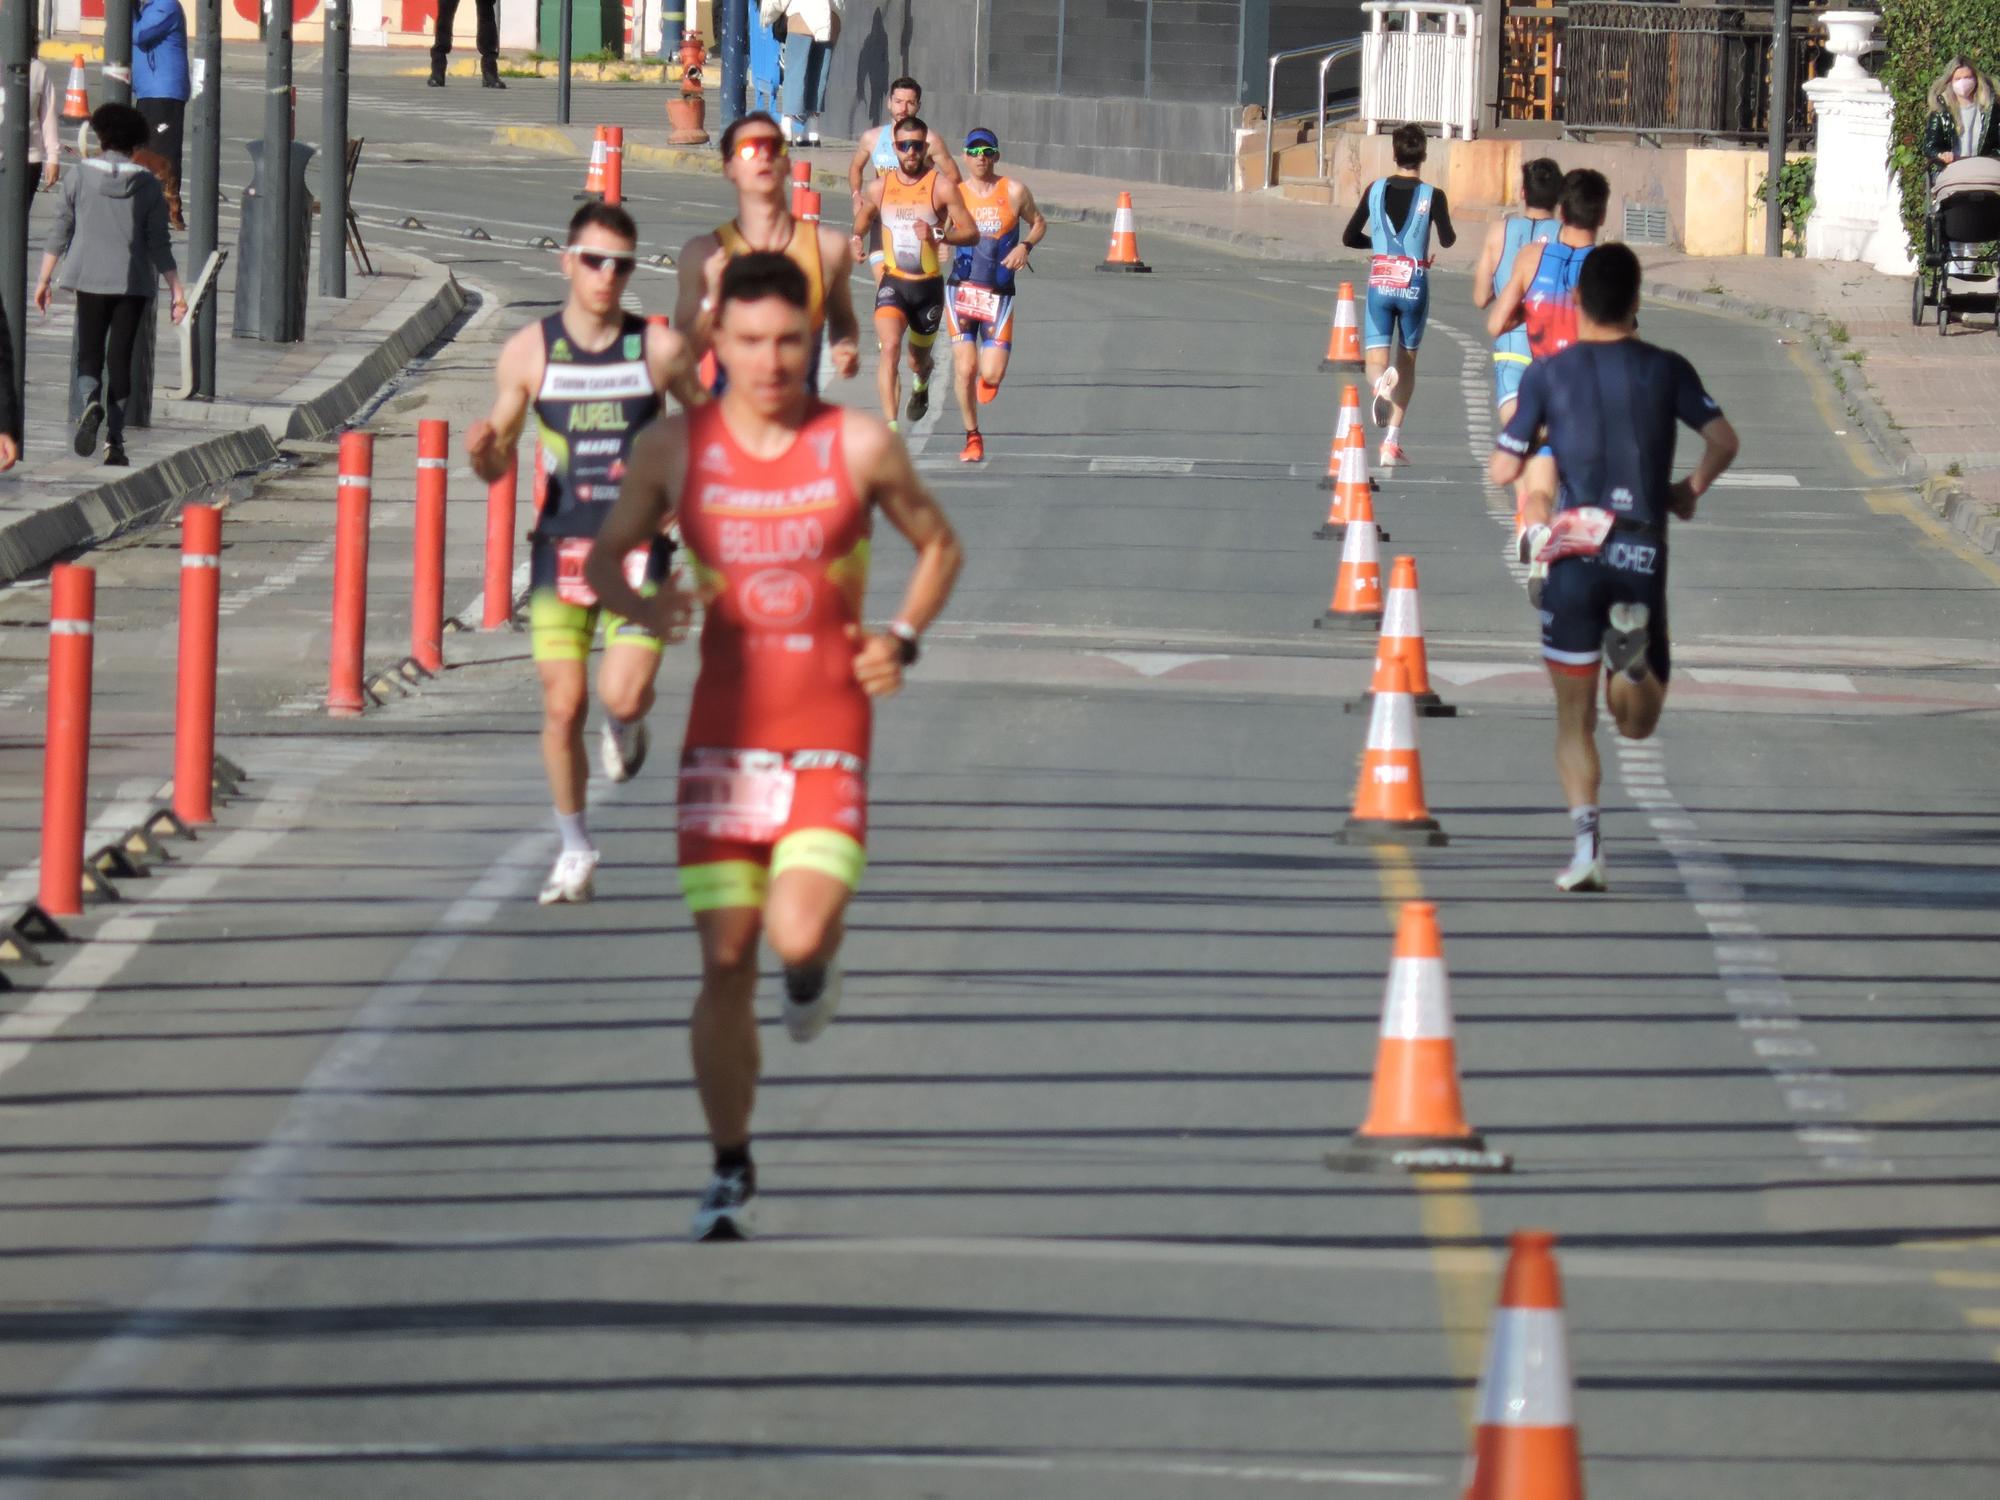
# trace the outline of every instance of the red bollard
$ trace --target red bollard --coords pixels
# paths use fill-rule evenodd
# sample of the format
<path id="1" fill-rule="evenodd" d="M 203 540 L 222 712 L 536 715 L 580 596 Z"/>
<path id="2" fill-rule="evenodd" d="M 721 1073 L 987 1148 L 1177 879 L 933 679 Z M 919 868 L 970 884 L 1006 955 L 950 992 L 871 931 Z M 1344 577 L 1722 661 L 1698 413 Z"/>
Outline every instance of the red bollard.
<path id="1" fill-rule="evenodd" d="M 449 424 L 440 418 L 419 421 L 414 542 L 415 573 L 412 596 L 411 655 L 423 670 L 434 674 L 443 670 L 442 645 L 449 437 Z"/>
<path id="2" fill-rule="evenodd" d="M 793 160 L 791 168 L 790 210 L 794 218 L 804 218 L 804 194 L 811 190 L 812 167 L 806 160 Z"/>
<path id="3" fill-rule="evenodd" d="M 49 652 L 49 692 L 46 736 L 39 904 L 53 916 L 82 914 L 82 879 L 92 691 L 95 574 L 90 567 L 60 564 L 51 570 L 52 595 Z"/>
<path id="4" fill-rule="evenodd" d="M 798 191 L 795 195 L 798 201 L 794 211 L 794 216 L 804 222 L 818 225 L 822 218 L 822 195 L 816 190 L 808 187 Z"/>
<path id="5" fill-rule="evenodd" d="M 603 203 L 617 207 L 622 201 L 623 127 L 609 125 L 606 129 L 606 150 Z"/>
<path id="6" fill-rule="evenodd" d="M 337 503 L 330 666 L 326 708 L 333 716 L 356 716 L 363 710 L 362 661 L 365 648 L 369 518 L 372 495 L 373 433 L 346 431 L 341 434 Z"/>
<path id="7" fill-rule="evenodd" d="M 518 493 L 518 458 L 516 454 L 501 478 L 491 483 L 488 490 L 483 613 L 481 628 L 488 631 L 511 623 L 513 607 L 513 545 Z"/>
<path id="8" fill-rule="evenodd" d="M 184 506 L 173 803 L 175 813 L 188 825 L 212 823 L 212 809 L 220 589 L 221 511 L 205 504 Z"/>

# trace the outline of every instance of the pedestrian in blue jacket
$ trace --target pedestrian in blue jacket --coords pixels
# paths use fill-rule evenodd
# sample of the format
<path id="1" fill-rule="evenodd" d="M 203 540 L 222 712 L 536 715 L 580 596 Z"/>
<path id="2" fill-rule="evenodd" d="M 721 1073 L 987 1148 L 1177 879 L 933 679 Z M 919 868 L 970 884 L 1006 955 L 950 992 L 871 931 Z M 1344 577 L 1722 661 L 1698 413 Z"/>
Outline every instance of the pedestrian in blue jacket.
<path id="1" fill-rule="evenodd" d="M 191 93 L 186 17 L 179 0 L 145 0 L 133 10 L 133 102 L 150 126 L 150 147 L 171 165 L 173 182 L 181 180 L 185 107 Z"/>

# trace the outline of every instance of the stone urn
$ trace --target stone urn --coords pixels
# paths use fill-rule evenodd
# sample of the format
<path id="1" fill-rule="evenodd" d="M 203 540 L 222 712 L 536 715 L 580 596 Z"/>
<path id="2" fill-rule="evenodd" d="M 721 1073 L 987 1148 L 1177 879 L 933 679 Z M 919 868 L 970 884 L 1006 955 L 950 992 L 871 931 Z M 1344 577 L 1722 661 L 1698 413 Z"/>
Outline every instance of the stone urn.
<path id="1" fill-rule="evenodd" d="M 711 137 L 705 128 L 705 99 L 702 88 L 701 68 L 706 61 L 706 51 L 701 35 L 690 30 L 683 35 L 679 55 L 683 71 L 678 97 L 669 95 L 665 107 L 671 129 L 670 142 L 677 145 L 695 145 L 707 143 Z"/>
<path id="2" fill-rule="evenodd" d="M 1859 59 L 1883 44 L 1872 35 L 1881 18 L 1877 11 L 1850 9 L 1824 12 L 1818 19 L 1827 31 L 1827 50 L 1834 55 L 1835 61 L 1826 78 L 1848 84 L 1863 82 L 1868 78 Z"/>

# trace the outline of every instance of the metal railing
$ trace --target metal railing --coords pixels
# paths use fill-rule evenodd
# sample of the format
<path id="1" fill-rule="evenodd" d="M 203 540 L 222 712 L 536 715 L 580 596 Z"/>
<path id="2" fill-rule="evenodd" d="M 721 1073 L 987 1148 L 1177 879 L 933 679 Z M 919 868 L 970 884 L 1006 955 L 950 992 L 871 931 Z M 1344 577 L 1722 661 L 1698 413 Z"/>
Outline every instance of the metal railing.
<path id="1" fill-rule="evenodd" d="M 1272 54 L 1268 60 L 1267 95 L 1262 179 L 1260 185 L 1267 188 L 1274 184 L 1273 134 L 1277 75 L 1279 64 L 1290 59 L 1318 56 L 1321 60 L 1318 71 L 1316 156 L 1317 176 L 1323 179 L 1327 174 L 1326 136 L 1330 116 L 1327 103 L 1328 76 L 1333 65 L 1348 58 L 1359 56 L 1362 50 L 1362 39 L 1352 38 L 1341 41 L 1289 49 Z"/>
<path id="2" fill-rule="evenodd" d="M 1476 126 L 1482 43 L 1481 7 L 1477 4 L 1442 3 L 1438 0 L 1370 0 L 1361 7 L 1369 18 L 1362 69 L 1362 125 L 1371 133 L 1383 122 L 1435 124 L 1448 138 L 1470 139 Z"/>

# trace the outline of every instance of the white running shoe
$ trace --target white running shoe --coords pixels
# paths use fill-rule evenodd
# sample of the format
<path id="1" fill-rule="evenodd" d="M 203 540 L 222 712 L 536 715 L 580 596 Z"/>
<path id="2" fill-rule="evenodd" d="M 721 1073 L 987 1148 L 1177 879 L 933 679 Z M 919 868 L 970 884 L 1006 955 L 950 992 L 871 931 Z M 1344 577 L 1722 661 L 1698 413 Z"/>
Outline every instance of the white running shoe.
<path id="1" fill-rule="evenodd" d="M 794 1043 L 804 1044 L 813 1040 L 823 1032 L 833 1019 L 839 1007 L 842 994 L 842 973 L 838 966 L 830 966 L 826 971 L 821 990 L 816 999 L 805 1003 L 796 1002 L 787 995 L 783 1003 L 785 1026 Z"/>
<path id="2" fill-rule="evenodd" d="M 1601 851 L 1587 860 L 1576 862 L 1555 877 L 1555 887 L 1566 893 L 1601 893 L 1609 890 L 1604 861 Z"/>
<path id="3" fill-rule="evenodd" d="M 600 858 L 598 851 L 590 850 L 565 850 L 559 855 L 539 896 L 540 905 L 587 903 L 594 898 L 594 873 Z"/>
<path id="4" fill-rule="evenodd" d="M 1613 604 L 1608 612 L 1608 625 L 1601 642 L 1606 672 L 1630 674 L 1631 669 L 1645 661 L 1649 643 L 1650 608 L 1641 602 Z"/>
<path id="5" fill-rule="evenodd" d="M 756 1216 L 756 1192 L 744 1172 L 718 1172 L 713 1174 L 700 1202 L 692 1227 L 692 1237 L 698 1241 L 748 1240 L 754 1235 Z"/>
<path id="6" fill-rule="evenodd" d="M 1372 388 L 1372 413 L 1375 424 L 1378 428 L 1387 426 L 1393 413 L 1391 398 L 1399 383 L 1399 373 L 1392 365 L 1377 379 Z"/>
<path id="7" fill-rule="evenodd" d="M 650 735 L 645 720 L 641 719 L 627 726 L 622 735 L 613 722 L 607 719 L 602 727 L 600 741 L 600 761 L 606 777 L 615 784 L 630 780 L 645 763 L 650 744 Z"/>
<path id="8" fill-rule="evenodd" d="M 1385 442 L 1380 446 L 1378 466 L 1384 469 L 1393 469 L 1408 462 L 1407 455 L 1399 443 Z"/>

